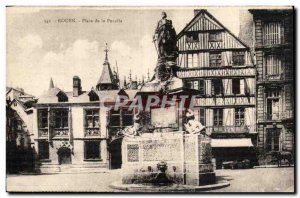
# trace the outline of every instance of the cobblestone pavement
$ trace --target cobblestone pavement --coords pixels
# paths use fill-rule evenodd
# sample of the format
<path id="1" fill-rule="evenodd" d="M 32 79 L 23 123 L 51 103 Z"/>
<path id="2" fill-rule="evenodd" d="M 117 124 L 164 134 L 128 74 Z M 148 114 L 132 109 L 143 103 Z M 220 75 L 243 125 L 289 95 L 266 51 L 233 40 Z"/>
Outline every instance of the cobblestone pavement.
<path id="1" fill-rule="evenodd" d="M 93 173 L 71 174 L 62 174 L 40 175 L 9 175 L 7 178 L 7 191 L 34 191 L 38 189 L 42 191 L 59 191 L 104 192 L 111 192 L 116 190 L 110 188 L 109 185 L 115 181 L 120 180 L 120 170 L 113 170 L 108 173 Z M 230 182 L 230 186 L 228 187 L 211 191 L 212 192 L 294 192 L 294 167 L 289 168 L 262 168 L 242 170 L 217 170 L 216 173 L 218 178 L 226 179 Z"/>
<path id="2" fill-rule="evenodd" d="M 238 170 L 217 170 L 216 175 L 220 178 L 228 180 L 230 183 L 230 187 L 214 190 L 212 192 L 294 192 L 294 167 L 288 167 L 286 168 L 262 168 Z"/>

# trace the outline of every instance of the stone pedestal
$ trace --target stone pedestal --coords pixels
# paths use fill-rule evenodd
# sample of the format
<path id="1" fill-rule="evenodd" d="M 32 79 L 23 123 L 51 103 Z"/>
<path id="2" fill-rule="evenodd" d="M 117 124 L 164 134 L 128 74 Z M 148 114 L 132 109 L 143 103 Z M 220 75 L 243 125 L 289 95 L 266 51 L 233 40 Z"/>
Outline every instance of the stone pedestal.
<path id="1" fill-rule="evenodd" d="M 170 132 L 164 133 L 144 134 L 140 136 L 132 138 L 124 137 L 122 144 L 122 184 L 155 184 L 158 173 L 161 173 L 157 166 L 157 164 L 163 161 L 167 164 L 167 168 L 165 172 L 167 177 L 172 183 L 184 185 L 191 185 L 195 186 L 211 184 L 215 183 L 215 175 L 212 162 L 211 161 L 212 157 L 211 153 L 210 138 L 204 137 L 200 135 L 191 134 L 183 135 L 183 132 Z"/>

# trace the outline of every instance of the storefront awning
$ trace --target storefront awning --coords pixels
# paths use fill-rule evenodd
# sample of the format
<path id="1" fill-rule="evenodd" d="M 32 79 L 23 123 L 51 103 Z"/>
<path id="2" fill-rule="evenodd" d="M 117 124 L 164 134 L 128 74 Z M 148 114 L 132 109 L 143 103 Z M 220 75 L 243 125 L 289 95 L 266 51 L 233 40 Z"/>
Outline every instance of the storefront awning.
<path id="1" fill-rule="evenodd" d="M 212 139 L 211 146 L 215 148 L 220 148 L 220 147 L 224 148 L 233 147 L 253 147 L 253 145 L 250 138 L 232 138 L 230 139 Z"/>

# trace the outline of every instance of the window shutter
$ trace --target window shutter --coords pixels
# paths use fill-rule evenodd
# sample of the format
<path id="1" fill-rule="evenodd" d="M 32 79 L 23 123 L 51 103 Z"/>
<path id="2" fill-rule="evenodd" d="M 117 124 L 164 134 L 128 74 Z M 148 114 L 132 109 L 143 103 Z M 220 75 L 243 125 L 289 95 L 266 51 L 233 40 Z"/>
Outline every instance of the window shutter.
<path id="1" fill-rule="evenodd" d="M 228 63 L 227 59 L 226 55 L 227 57 L 226 51 L 223 51 L 221 54 L 221 66 L 228 66 Z"/>
<path id="2" fill-rule="evenodd" d="M 213 126 L 213 109 L 206 109 L 206 125 L 209 126 Z"/>
<path id="3" fill-rule="evenodd" d="M 206 80 L 206 84 L 205 82 L 206 88 L 206 94 L 208 95 L 212 95 L 212 88 L 213 90 L 211 80 Z"/>
<path id="4" fill-rule="evenodd" d="M 223 112 L 224 126 L 230 126 L 231 122 L 230 124 L 231 118 L 231 114 L 230 109 L 226 108 L 224 108 Z"/>
<path id="5" fill-rule="evenodd" d="M 245 93 L 245 84 L 244 79 L 240 79 L 240 92 L 243 96 Z"/>
<path id="6" fill-rule="evenodd" d="M 41 128 L 42 126 L 42 112 L 40 111 L 38 111 L 38 128 Z"/>
<path id="7" fill-rule="evenodd" d="M 216 86 L 214 82 L 211 80 L 211 95 L 215 95 L 215 86 Z"/>

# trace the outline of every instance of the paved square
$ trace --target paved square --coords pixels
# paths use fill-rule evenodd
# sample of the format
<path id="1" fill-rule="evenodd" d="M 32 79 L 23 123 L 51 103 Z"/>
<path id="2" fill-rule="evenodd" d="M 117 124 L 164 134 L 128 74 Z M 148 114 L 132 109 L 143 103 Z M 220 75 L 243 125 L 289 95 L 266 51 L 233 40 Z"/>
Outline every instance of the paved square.
<path id="1" fill-rule="evenodd" d="M 110 188 L 109 185 L 115 181 L 120 180 L 120 170 L 113 170 L 108 173 L 93 173 L 71 174 L 62 174 L 40 175 L 9 175 L 7 178 L 7 191 L 26 191 L 28 192 L 33 191 L 65 191 L 88 192 L 121 192 Z M 294 192 L 294 167 L 284 168 L 263 168 L 239 170 L 216 170 L 216 174 L 218 178 L 222 178 L 227 180 L 230 182 L 230 186 L 225 188 L 209 191 L 212 192 Z"/>

